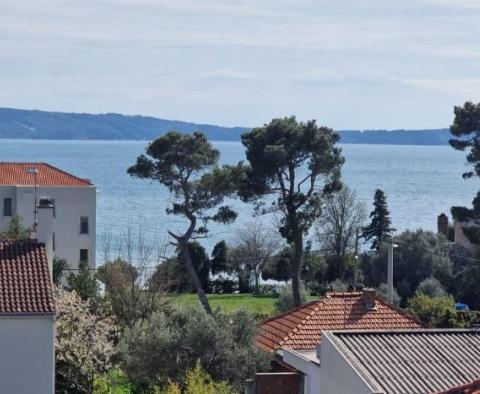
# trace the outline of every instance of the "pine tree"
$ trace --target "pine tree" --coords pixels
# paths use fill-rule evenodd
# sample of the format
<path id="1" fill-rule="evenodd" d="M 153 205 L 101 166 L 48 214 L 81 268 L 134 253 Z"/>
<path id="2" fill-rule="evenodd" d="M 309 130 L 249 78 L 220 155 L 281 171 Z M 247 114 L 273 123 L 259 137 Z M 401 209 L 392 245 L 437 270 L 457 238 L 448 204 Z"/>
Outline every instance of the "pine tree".
<path id="1" fill-rule="evenodd" d="M 391 227 L 390 213 L 387 206 L 386 195 L 381 189 L 376 189 L 374 197 L 374 209 L 370 214 L 371 222 L 368 226 L 363 228 L 362 237 L 367 241 L 372 241 L 371 246 L 371 250 L 379 250 L 381 243 L 390 238 L 395 231 L 395 229 Z"/>

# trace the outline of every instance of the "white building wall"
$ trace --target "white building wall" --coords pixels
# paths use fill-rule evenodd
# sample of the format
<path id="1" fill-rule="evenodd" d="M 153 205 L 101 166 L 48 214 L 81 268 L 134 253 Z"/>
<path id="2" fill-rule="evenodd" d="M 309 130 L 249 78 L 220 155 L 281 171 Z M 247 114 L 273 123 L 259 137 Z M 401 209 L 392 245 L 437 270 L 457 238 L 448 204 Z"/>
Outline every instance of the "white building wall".
<path id="1" fill-rule="evenodd" d="M 96 239 L 96 187 L 91 185 L 86 187 L 37 187 L 37 202 L 40 197 L 49 197 L 55 200 L 55 220 L 54 224 L 55 238 L 55 248 L 54 255 L 66 259 L 72 268 L 77 268 L 80 257 L 80 249 L 88 249 L 89 266 L 95 267 Z M 17 186 L 19 187 L 1 186 L 0 191 L 0 229 L 4 230 L 8 227 L 11 217 L 3 217 L 3 198 L 8 197 L 13 197 L 13 215 L 18 214 L 23 217 L 23 224 L 28 227 L 32 227 L 34 220 L 34 187 Z M 80 234 L 80 221 L 82 216 L 87 216 L 89 223 L 89 235 Z"/>
<path id="2" fill-rule="evenodd" d="M 54 394 L 54 321 L 53 316 L 30 317 L 26 316 L 18 317 L 0 316 L 0 389 L 1 393 L 30 394 Z"/>
<path id="3" fill-rule="evenodd" d="M 286 349 L 283 354 L 283 361 L 292 366 L 304 374 L 304 394 L 318 394 L 321 392 L 320 389 L 321 382 L 320 381 L 320 366 L 317 364 L 305 358 L 300 354 L 294 351 Z"/>
<path id="4" fill-rule="evenodd" d="M 321 352 L 320 384 L 318 394 L 374 394 L 379 392 L 371 388 L 355 370 L 346 358 L 337 350 L 335 346 L 326 335 L 322 335 Z"/>

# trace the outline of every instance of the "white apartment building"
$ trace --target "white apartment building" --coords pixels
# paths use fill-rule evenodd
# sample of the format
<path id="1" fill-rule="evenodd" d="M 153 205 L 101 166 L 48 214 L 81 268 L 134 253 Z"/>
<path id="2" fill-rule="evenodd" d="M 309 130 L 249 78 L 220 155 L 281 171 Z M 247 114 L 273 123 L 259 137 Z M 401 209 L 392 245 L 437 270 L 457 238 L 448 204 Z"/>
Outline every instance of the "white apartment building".
<path id="1" fill-rule="evenodd" d="M 32 163 L 0 162 L 0 230 L 6 230 L 9 226 L 11 220 L 15 215 L 19 215 L 23 218 L 22 225 L 34 229 L 39 216 L 43 214 L 42 206 L 52 208 L 48 211 L 53 215 L 52 228 L 52 245 L 53 255 L 67 260 L 71 268 L 76 268 L 81 260 L 87 261 L 91 267 L 95 267 L 96 217 L 96 187 L 89 180 L 80 178 L 45 163 Z"/>

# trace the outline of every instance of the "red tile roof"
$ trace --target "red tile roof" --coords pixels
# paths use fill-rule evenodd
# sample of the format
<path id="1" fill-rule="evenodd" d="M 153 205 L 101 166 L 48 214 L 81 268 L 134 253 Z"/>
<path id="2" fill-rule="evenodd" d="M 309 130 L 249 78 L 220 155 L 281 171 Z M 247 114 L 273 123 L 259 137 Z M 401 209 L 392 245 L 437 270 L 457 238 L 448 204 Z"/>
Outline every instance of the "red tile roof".
<path id="1" fill-rule="evenodd" d="M 72 187 L 86 186 L 90 186 L 93 184 L 87 179 L 82 179 L 50 165 L 46 163 L 40 163 L 0 162 L 0 186 L 34 186 L 34 175 L 28 173 L 28 168 L 35 168 L 38 170 L 37 179 L 37 186 L 47 186 L 68 186 Z"/>
<path id="2" fill-rule="evenodd" d="M 278 349 L 287 348 L 302 350 L 314 350 L 321 341 L 321 332 L 327 330 L 336 330 L 395 329 L 413 329 L 422 327 L 420 322 L 400 309 L 383 301 L 379 297 L 375 297 L 375 310 L 367 310 L 361 292 L 338 293 L 327 293 L 325 297 L 317 301 L 313 301 L 279 316 L 269 319 L 260 325 L 260 332 L 256 339 L 257 345 L 264 350 L 271 352 Z"/>
<path id="3" fill-rule="evenodd" d="M 20 241 L 0 241 L 0 314 L 50 314 L 55 313 L 49 269 L 44 245 L 34 240 L 24 240 Z"/>
<path id="4" fill-rule="evenodd" d="M 480 379 L 467 384 L 449 389 L 448 390 L 435 393 L 436 394 L 480 394 Z"/>

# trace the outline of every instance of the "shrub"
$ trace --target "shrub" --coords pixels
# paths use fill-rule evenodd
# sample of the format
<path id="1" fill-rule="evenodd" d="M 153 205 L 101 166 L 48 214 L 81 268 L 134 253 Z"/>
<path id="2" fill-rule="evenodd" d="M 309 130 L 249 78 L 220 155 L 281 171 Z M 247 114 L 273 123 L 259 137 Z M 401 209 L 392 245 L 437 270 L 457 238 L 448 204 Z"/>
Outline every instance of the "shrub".
<path id="1" fill-rule="evenodd" d="M 441 283 L 434 277 L 429 277 L 420 282 L 416 290 L 416 295 L 423 294 L 433 298 L 438 297 L 443 297 L 447 295 L 447 294 Z"/>
<path id="2" fill-rule="evenodd" d="M 379 287 L 376 290 L 377 295 L 385 301 L 390 302 L 388 298 L 388 285 L 385 283 L 381 283 Z M 398 293 L 396 289 L 397 288 L 393 288 L 393 305 L 398 306 L 399 306 L 401 302 L 401 298 Z"/>
<path id="3" fill-rule="evenodd" d="M 178 383 L 170 383 L 164 393 L 165 394 L 234 394 L 234 390 L 225 382 L 214 382 L 208 374 L 202 369 L 200 362 L 197 362 L 196 367 L 187 372 L 185 386 L 184 390 L 182 391 Z"/>
<path id="4" fill-rule="evenodd" d="M 294 308 L 295 306 L 294 304 L 292 291 L 289 286 L 283 286 L 283 287 L 278 298 L 275 302 L 275 308 L 278 313 L 283 313 L 288 311 Z M 305 294 L 305 290 L 302 285 L 301 291 L 301 295 L 302 303 L 304 303 L 306 299 Z"/>
<path id="5" fill-rule="evenodd" d="M 89 302 L 84 301 L 74 292 L 68 292 L 59 288 L 55 288 L 55 297 L 57 316 L 55 327 L 56 333 L 55 341 L 56 371 L 56 393 L 90 393 L 94 390 L 94 376 L 103 376 L 111 366 L 111 358 L 113 351 L 113 345 L 112 338 L 117 330 L 110 319 L 95 315 L 90 312 Z M 97 383 L 99 391 L 102 387 L 100 378 Z"/>
<path id="6" fill-rule="evenodd" d="M 410 313 L 414 315 L 426 325 L 436 328 L 443 328 L 460 327 L 462 326 L 461 322 L 457 319 L 457 314 L 455 308 L 455 302 L 452 296 L 449 295 L 440 297 L 433 297 L 423 294 L 419 294 L 409 300 L 407 310 Z"/>
<path id="7" fill-rule="evenodd" d="M 139 384 L 147 384 L 153 381 L 165 386 L 170 379 L 176 382 L 185 382 L 186 371 L 195 367 L 197 360 L 214 381 L 226 381 L 239 389 L 246 378 L 253 376 L 258 369 L 267 367 L 270 356 L 260 351 L 254 344 L 256 329 L 255 321 L 247 312 L 241 311 L 228 315 L 218 312 L 210 316 L 200 309 L 187 309 L 177 308 L 168 313 L 154 313 L 149 319 L 137 323 L 130 329 L 126 329 L 117 349 L 124 370 L 131 379 Z"/>

